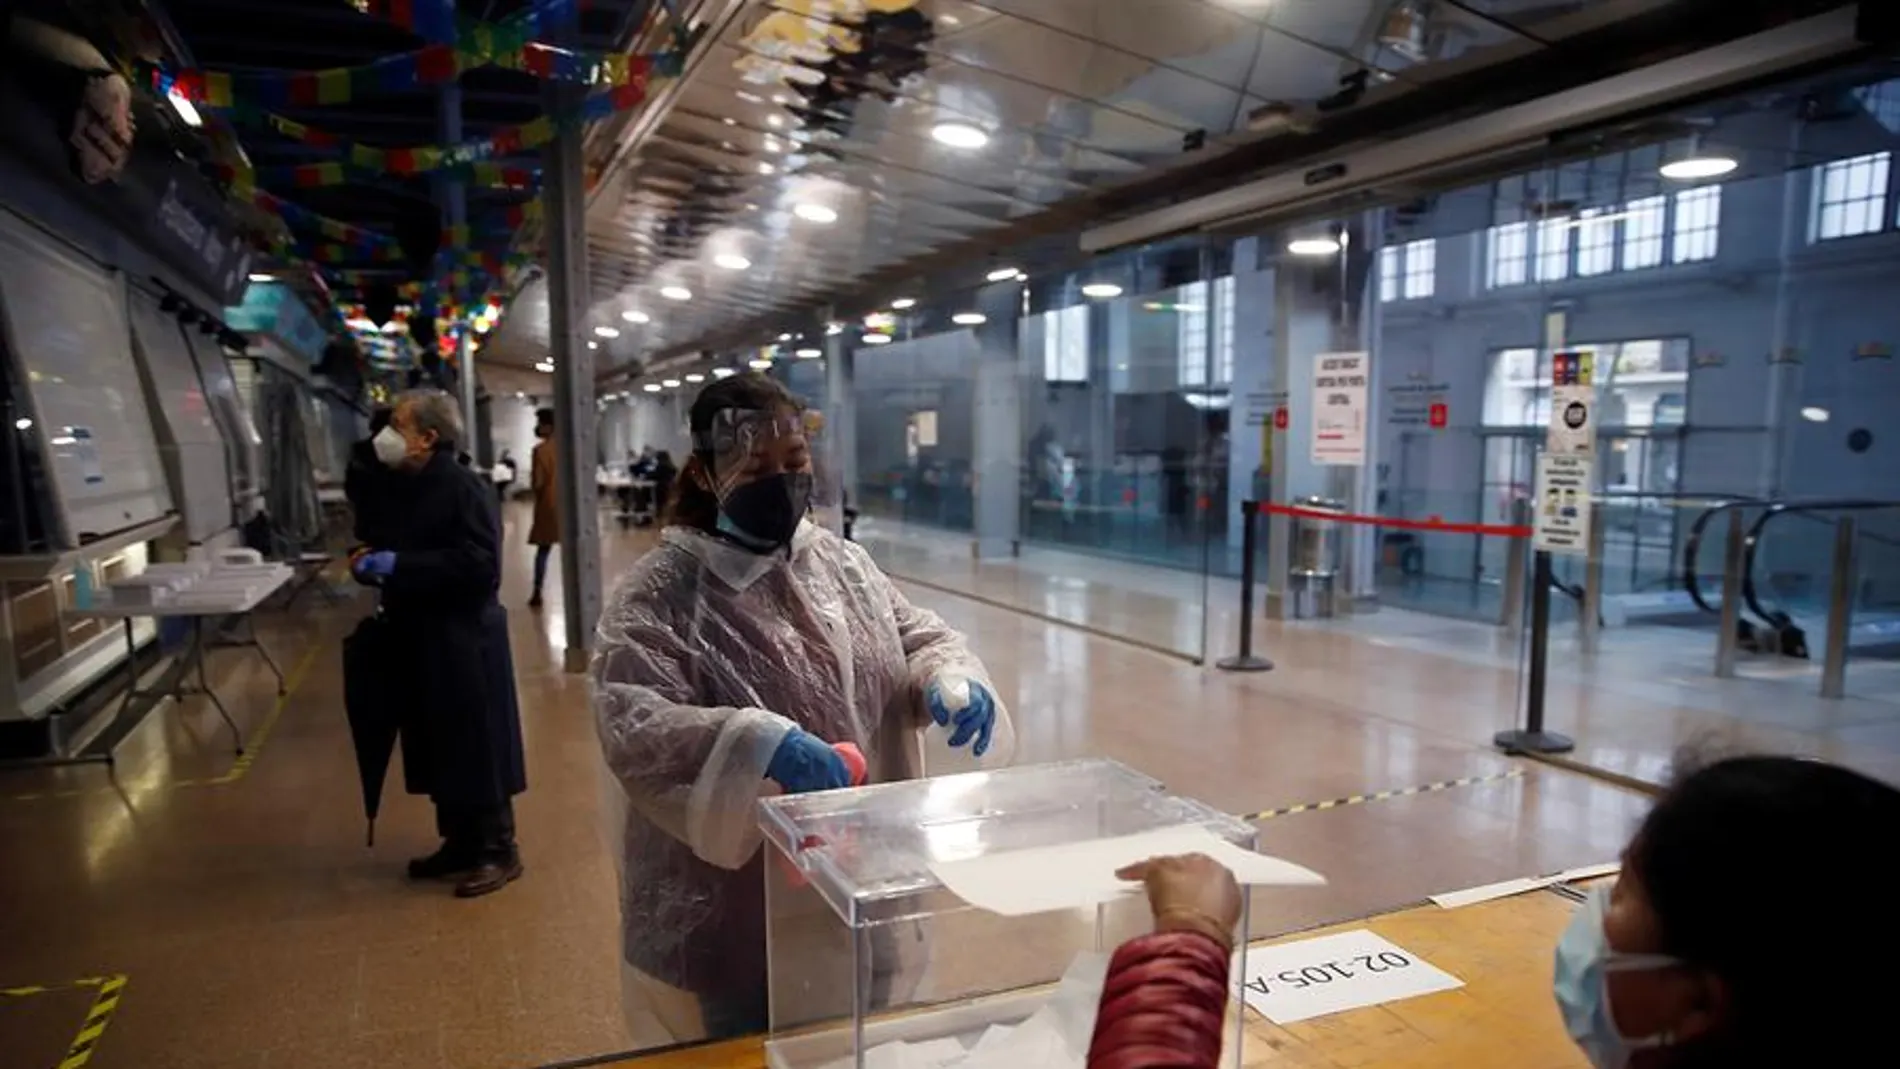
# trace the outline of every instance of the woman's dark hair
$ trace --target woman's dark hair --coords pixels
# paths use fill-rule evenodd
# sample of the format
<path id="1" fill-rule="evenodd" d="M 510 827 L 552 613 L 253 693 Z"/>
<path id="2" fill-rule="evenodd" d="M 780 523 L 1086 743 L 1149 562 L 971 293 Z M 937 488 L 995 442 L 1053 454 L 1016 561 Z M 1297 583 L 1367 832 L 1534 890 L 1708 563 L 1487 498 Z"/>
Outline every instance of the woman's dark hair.
<path id="1" fill-rule="evenodd" d="M 1878 980 L 1886 964 L 1900 959 L 1900 927 L 1892 923 L 1896 828 L 1900 830 L 1900 790 L 1838 766 L 1798 757 L 1731 757 L 1687 773 L 1654 806 L 1631 844 L 1626 858 L 1659 922 L 1663 952 L 1718 975 L 1728 989 L 1724 1031 L 1681 1047 L 1679 1065 L 1717 1067 L 1854 1064 L 1884 1043 L 1894 984 Z"/>
<path id="2" fill-rule="evenodd" d="M 389 406 L 378 406 L 371 411 L 368 424 L 368 435 L 373 437 L 390 424 L 393 417 L 393 408 Z"/>
<path id="3" fill-rule="evenodd" d="M 768 412 L 784 408 L 802 412 L 803 404 L 779 382 L 763 373 L 744 373 L 716 381 L 701 390 L 690 407 L 688 417 L 689 431 L 693 440 L 692 452 L 674 483 L 663 521 L 667 525 L 683 525 L 706 531 L 715 530 L 718 514 L 718 499 L 701 481 L 710 478 L 713 461 L 712 450 L 706 439 L 719 413 L 729 410 Z"/>

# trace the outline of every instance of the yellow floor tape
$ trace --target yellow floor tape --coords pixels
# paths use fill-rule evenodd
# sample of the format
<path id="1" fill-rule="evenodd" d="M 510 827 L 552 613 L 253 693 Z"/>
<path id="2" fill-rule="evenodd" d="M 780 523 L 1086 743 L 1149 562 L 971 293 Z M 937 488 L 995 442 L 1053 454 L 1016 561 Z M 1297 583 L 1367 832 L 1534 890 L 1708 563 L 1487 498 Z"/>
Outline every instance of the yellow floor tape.
<path id="1" fill-rule="evenodd" d="M 108 1026 L 122 998 L 128 979 L 123 975 L 86 978 L 60 985 L 33 985 L 0 989 L 0 997 L 23 998 L 55 991 L 86 987 L 98 989 L 80 1029 L 56 1069 L 80 1069 L 89 1062 Z"/>
<path id="2" fill-rule="evenodd" d="M 1340 798 L 1267 810 L 1248 815 L 1244 818 L 1255 822 L 1308 812 L 1313 812 L 1425 794 L 1517 778 L 1524 774 L 1523 769 L 1512 769 L 1504 772 L 1434 782 L 1411 787 L 1347 796 Z"/>

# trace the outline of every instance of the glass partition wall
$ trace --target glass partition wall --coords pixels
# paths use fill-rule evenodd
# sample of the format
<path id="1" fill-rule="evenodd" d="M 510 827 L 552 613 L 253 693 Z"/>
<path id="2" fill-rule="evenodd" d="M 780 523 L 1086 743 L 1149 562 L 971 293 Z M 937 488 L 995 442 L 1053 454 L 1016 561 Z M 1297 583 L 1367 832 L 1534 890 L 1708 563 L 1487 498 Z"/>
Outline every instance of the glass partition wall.
<path id="1" fill-rule="evenodd" d="M 975 266 L 961 291 L 914 294 L 838 340 L 855 412 L 854 487 L 865 542 L 894 573 L 1192 659 L 1212 661 L 1235 651 L 1244 500 L 1268 501 L 1255 559 L 1265 653 L 1305 656 L 1311 634 L 1344 629 L 1490 675 L 1486 716 L 1450 716 L 1427 701 L 1381 711 L 1481 741 L 1512 720 L 1523 649 L 1517 631 L 1538 469 L 1551 418 L 1555 353 L 1588 353 L 1595 385 L 1592 553 L 1553 558 L 1551 727 L 1577 736 L 1584 761 L 1655 779 L 1683 739 L 1712 730 L 1752 744 L 1846 758 L 1885 775 L 1900 774 L 1900 745 L 1848 747 L 1848 721 L 1900 739 L 1900 625 L 1887 511 L 1866 506 L 1900 499 L 1891 413 L 1899 402 L 1900 173 L 1892 166 L 1900 93 L 1873 73 L 1842 72 L 1787 89 L 1708 105 L 1520 164 L 1516 172 L 1460 187 L 1377 195 L 1342 212 L 1172 241 L 1021 275 L 1005 260 Z M 1748 541 L 1759 608 L 1740 607 L 1744 643 L 1733 680 L 1715 675 L 1727 507 L 1754 523 L 1768 504 L 1830 500 L 1856 507 L 1804 508 Z M 1819 698 L 1839 516 L 1857 515 L 1846 697 Z M 1363 523 L 1314 529 L 1308 508 L 1344 510 Z M 1333 618 L 1305 622 L 1317 611 L 1312 572 L 1326 572 Z M 1359 429 L 1322 444 L 1342 418 Z"/>

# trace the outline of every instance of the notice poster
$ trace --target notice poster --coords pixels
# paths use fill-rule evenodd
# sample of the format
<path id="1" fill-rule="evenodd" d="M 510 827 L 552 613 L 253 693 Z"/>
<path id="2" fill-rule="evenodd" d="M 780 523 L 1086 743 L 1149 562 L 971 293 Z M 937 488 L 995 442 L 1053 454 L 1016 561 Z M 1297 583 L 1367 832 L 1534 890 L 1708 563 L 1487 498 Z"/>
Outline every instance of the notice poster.
<path id="1" fill-rule="evenodd" d="M 1587 385 L 1555 385 L 1552 390 L 1552 408 L 1547 437 L 1547 450 L 1555 455 L 1594 457 L 1596 442 L 1595 388 Z"/>
<path id="2" fill-rule="evenodd" d="M 1545 453 L 1538 460 L 1533 548 L 1537 550 L 1569 555 L 1588 555 L 1593 460 L 1586 456 L 1563 456 Z"/>
<path id="3" fill-rule="evenodd" d="M 1285 1025 L 1335 1013 L 1463 987 L 1462 981 L 1369 930 L 1363 929 L 1247 951 L 1242 994 L 1248 1006 L 1275 1023 Z"/>
<path id="4" fill-rule="evenodd" d="M 1361 352 L 1320 353 L 1316 358 L 1312 410 L 1312 460 L 1316 465 L 1363 466 L 1366 458 L 1369 380 L 1369 353 Z"/>

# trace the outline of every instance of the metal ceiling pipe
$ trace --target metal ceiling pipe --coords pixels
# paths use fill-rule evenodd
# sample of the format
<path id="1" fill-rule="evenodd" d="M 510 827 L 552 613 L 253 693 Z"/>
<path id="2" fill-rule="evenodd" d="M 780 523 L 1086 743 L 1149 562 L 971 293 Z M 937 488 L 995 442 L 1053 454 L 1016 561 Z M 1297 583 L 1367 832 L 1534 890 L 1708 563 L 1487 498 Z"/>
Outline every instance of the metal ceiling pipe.
<path id="1" fill-rule="evenodd" d="M 1097 252 L 1261 216 L 1291 213 L 1305 205 L 1391 182 L 1417 178 L 1428 169 L 1472 157 L 1532 149 L 1562 134 L 1739 85 L 1852 52 L 1863 46 L 1856 36 L 1854 10 L 1839 10 L 1519 105 L 1448 127 L 1323 159 L 1314 159 L 1268 177 L 1082 232 L 1080 246 L 1086 252 Z"/>

